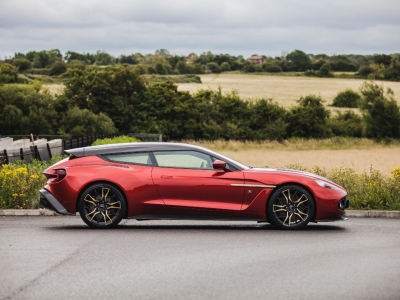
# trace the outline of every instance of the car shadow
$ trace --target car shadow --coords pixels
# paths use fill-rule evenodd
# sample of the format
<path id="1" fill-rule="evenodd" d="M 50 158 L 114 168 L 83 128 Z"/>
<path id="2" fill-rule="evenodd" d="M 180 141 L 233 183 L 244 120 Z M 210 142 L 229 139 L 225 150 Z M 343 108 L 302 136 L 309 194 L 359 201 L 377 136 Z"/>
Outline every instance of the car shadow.
<path id="1" fill-rule="evenodd" d="M 75 225 L 51 227 L 45 229 L 57 231 L 61 230 L 82 231 L 118 231 L 122 230 L 125 231 L 129 230 L 142 231 L 177 230 L 182 231 L 201 230 L 208 231 L 206 230 L 219 231 L 266 231 L 289 232 L 294 232 L 298 231 L 307 232 L 330 232 L 347 231 L 347 228 L 336 225 L 332 225 L 310 224 L 304 228 L 299 230 L 281 230 L 269 224 L 259 223 L 261 224 L 223 224 L 225 223 L 217 224 L 198 224 L 200 225 L 192 224 L 172 224 L 168 225 L 152 224 L 139 224 L 119 224 L 116 228 L 108 229 L 92 229 L 85 225 Z"/>

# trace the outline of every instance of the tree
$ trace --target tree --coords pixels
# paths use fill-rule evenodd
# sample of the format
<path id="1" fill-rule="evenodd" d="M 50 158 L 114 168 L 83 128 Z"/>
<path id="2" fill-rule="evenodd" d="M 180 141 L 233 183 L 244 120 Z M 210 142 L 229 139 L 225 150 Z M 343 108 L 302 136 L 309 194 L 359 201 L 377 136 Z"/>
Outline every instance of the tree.
<path id="1" fill-rule="evenodd" d="M 111 55 L 103 51 L 97 51 L 95 55 L 95 61 L 96 65 L 110 65 L 112 61 L 112 59 Z"/>
<path id="2" fill-rule="evenodd" d="M 143 99 L 143 95 L 146 89 L 146 81 L 141 77 L 138 68 L 127 66 L 119 66 L 115 67 L 108 67 L 100 69 L 96 68 L 87 68 L 83 70 L 77 69 L 73 69 L 69 70 L 71 77 L 65 80 L 64 96 L 81 109 L 87 109 L 96 114 L 104 113 L 112 119 L 115 125 L 120 131 L 129 130 L 136 117 L 135 112 L 136 107 Z"/>
<path id="3" fill-rule="evenodd" d="M 328 63 L 324 63 L 326 64 L 322 65 L 318 72 L 318 75 L 321 77 L 333 77 L 333 73 L 331 72 L 331 68 L 329 64 Z"/>
<path id="4" fill-rule="evenodd" d="M 352 72 L 357 71 L 358 67 L 359 69 L 359 64 L 356 59 L 350 57 L 345 55 L 336 55 L 338 56 L 333 56 L 331 57 L 329 62 L 333 71 Z"/>
<path id="5" fill-rule="evenodd" d="M 12 135 L 21 134 L 21 120 L 23 116 L 23 115 L 22 111 L 16 106 L 12 104 L 7 104 L 2 107 L 2 109 L 0 112 L 0 123 L 1 133 L 4 134 Z"/>
<path id="6" fill-rule="evenodd" d="M 382 86 L 380 86 L 371 82 L 366 82 L 361 86 L 360 91 L 362 96 L 361 101 L 361 108 L 365 125 L 365 136 L 369 138 L 381 139 L 386 138 L 400 138 L 400 110 L 394 97 L 394 94 L 392 90 L 388 88 L 386 94 Z"/>
<path id="7" fill-rule="evenodd" d="M 221 65 L 221 71 L 223 72 L 230 71 L 231 69 L 230 64 L 227 62 L 223 62 Z"/>
<path id="8" fill-rule="evenodd" d="M 214 62 L 209 62 L 211 63 L 207 63 L 207 69 L 211 71 L 213 73 L 221 73 L 221 70 L 218 64 Z"/>
<path id="9" fill-rule="evenodd" d="M 379 65 L 380 64 L 384 65 L 385 68 L 388 68 L 392 62 L 392 57 L 390 55 L 382 54 L 375 54 L 372 59 L 373 59 L 374 62 Z"/>
<path id="10" fill-rule="evenodd" d="M 247 61 L 243 64 L 242 71 L 247 72 L 256 72 L 256 69 L 255 65 Z"/>
<path id="11" fill-rule="evenodd" d="M 147 132 L 162 133 L 165 139 L 181 140 L 184 139 L 200 139 L 204 138 L 205 132 L 203 124 L 204 120 L 204 115 L 207 109 L 202 106 L 204 102 L 194 98 L 187 92 L 178 91 L 177 86 L 171 82 L 154 83 L 148 87 L 144 95 L 144 99 L 136 106 L 135 114 L 135 118 L 131 124 L 131 131 L 138 132 Z"/>
<path id="12" fill-rule="evenodd" d="M 157 73 L 157 74 L 164 75 L 167 73 L 166 68 L 162 65 L 164 64 L 158 63 L 157 63 L 155 67 L 155 69 Z"/>
<path id="13" fill-rule="evenodd" d="M 9 85 L 0 87 L 0 128 L 7 128 L 15 134 L 26 134 L 32 132 L 40 134 L 54 134 L 58 125 L 58 121 L 57 114 L 54 108 L 54 99 L 52 95 L 44 90 L 41 90 L 39 86 L 30 84 L 28 85 Z M 13 129 L 10 127 L 16 127 Z"/>
<path id="14" fill-rule="evenodd" d="M 66 63 L 70 63 L 75 60 L 81 61 L 85 63 L 86 65 L 88 62 L 88 60 L 85 55 L 77 53 L 72 51 L 68 51 L 65 56 L 64 59 L 68 62 Z"/>
<path id="15" fill-rule="evenodd" d="M 130 55 L 126 56 L 127 55 L 121 55 L 119 59 L 119 63 L 124 64 L 137 64 L 137 61 L 134 55 Z"/>
<path id="16" fill-rule="evenodd" d="M 112 120 L 102 112 L 97 115 L 90 111 L 86 109 L 79 109 L 77 106 L 68 110 L 64 118 L 61 123 L 62 127 L 59 131 L 60 134 L 68 134 L 72 136 L 84 136 L 100 134 L 113 133 L 117 131 Z"/>
<path id="17" fill-rule="evenodd" d="M 164 49 L 159 49 L 155 51 L 155 55 L 160 55 L 165 57 L 166 58 L 170 56 L 170 52 L 168 50 Z"/>
<path id="18" fill-rule="evenodd" d="M 296 101 L 297 105 L 290 109 L 287 119 L 288 125 L 287 131 L 289 136 L 309 138 L 322 138 L 329 137 L 331 133 L 327 124 L 327 121 L 330 114 L 328 110 L 325 109 L 321 96 L 309 95 Z"/>
<path id="19" fill-rule="evenodd" d="M 33 66 L 36 68 L 45 68 L 49 66 L 58 60 L 62 60 L 62 55 L 61 53 L 58 49 L 54 49 L 49 51 L 43 50 L 39 52 L 34 52 L 33 57 Z M 27 58 L 29 59 L 27 53 Z"/>
<path id="20" fill-rule="evenodd" d="M 284 66 L 287 71 L 305 71 L 311 68 L 311 61 L 308 55 L 303 52 L 299 50 L 294 50 L 293 52 L 289 53 L 286 57 L 285 63 Z"/>
<path id="21" fill-rule="evenodd" d="M 392 64 L 389 68 L 384 71 L 384 78 L 388 80 L 399 81 L 400 81 L 400 63 L 394 60 Z"/>
<path id="22" fill-rule="evenodd" d="M 186 62 L 182 61 L 178 61 L 176 65 L 175 66 L 175 71 L 176 69 L 179 73 L 180 74 L 186 74 Z"/>

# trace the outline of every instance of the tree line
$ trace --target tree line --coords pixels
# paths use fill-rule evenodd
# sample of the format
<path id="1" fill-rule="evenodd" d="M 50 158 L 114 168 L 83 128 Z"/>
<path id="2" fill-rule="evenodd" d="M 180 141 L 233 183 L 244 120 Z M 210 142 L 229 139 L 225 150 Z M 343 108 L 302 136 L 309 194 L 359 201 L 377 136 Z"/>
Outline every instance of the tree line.
<path id="1" fill-rule="evenodd" d="M 377 139 L 400 139 L 400 111 L 392 91 L 370 82 L 365 82 L 359 91 L 343 91 L 334 99 L 333 106 L 360 107 L 361 114 L 356 114 L 350 110 L 333 115 L 324 105 L 324 101 L 320 96 L 310 95 L 299 98 L 294 106 L 285 108 L 270 99 L 261 99 L 249 101 L 241 99 L 236 92 L 224 93 L 220 90 L 201 90 L 194 94 L 178 90 L 173 82 L 149 83 L 141 74 L 141 70 L 137 66 L 119 65 L 102 68 L 72 68 L 64 82 L 66 89 L 59 95 L 53 95 L 43 88 L 39 81 L 23 85 L 8 84 L 0 86 L 0 134 L 5 135 L 34 133 L 39 134 L 57 134 L 75 136 L 110 133 L 118 131 L 127 132 L 161 133 L 166 140 L 182 140 L 187 139 L 202 140 L 229 139 L 238 140 L 284 140 L 292 137 L 315 138 L 325 138 L 335 136 L 362 137 Z"/>
<path id="2" fill-rule="evenodd" d="M 13 57 L 6 58 L 4 62 L 14 66 L 18 72 L 25 72 L 44 75 L 57 76 L 67 72 L 68 68 L 91 66 L 107 66 L 124 64 L 137 66 L 142 74 L 158 74 L 162 75 L 175 74 L 193 74 L 216 73 L 231 71 L 280 73 L 281 72 L 304 72 L 309 76 L 332 77 L 334 72 L 355 72 L 357 77 L 372 79 L 400 80 L 400 53 L 365 55 L 345 55 L 307 54 L 300 50 L 295 50 L 276 57 L 261 55 L 262 63 L 257 64 L 253 63 L 241 55 L 235 56 L 227 54 L 214 54 L 210 51 L 199 54 L 191 53 L 187 56 L 170 54 L 167 49 L 159 49 L 153 54 L 145 54 L 137 53 L 115 57 L 104 51 L 98 51 L 94 53 L 78 53 L 70 50 L 63 54 L 57 49 L 51 50 L 31 51 L 24 53 L 17 52 Z"/>

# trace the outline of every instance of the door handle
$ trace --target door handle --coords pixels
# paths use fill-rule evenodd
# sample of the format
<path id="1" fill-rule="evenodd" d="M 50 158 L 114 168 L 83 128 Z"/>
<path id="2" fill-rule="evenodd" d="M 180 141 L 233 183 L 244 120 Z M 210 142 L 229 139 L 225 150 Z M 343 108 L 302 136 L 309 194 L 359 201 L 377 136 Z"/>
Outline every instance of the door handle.
<path id="1" fill-rule="evenodd" d="M 173 177 L 174 176 L 165 175 L 161 175 L 161 178 L 168 179 L 172 179 Z"/>

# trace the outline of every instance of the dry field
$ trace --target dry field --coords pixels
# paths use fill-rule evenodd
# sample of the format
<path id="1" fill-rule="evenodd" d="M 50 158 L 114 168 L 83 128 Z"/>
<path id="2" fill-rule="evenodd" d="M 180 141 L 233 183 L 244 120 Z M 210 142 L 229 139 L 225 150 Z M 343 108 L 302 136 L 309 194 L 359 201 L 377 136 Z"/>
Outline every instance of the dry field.
<path id="1" fill-rule="evenodd" d="M 203 84 L 189 83 L 178 84 L 178 90 L 187 91 L 193 93 L 200 89 L 209 89 L 216 90 L 220 86 L 223 92 L 229 92 L 233 90 L 237 90 L 243 99 L 247 99 L 270 98 L 284 106 L 288 107 L 295 103 L 296 100 L 303 96 L 311 94 L 320 95 L 329 105 L 338 92 L 350 88 L 357 91 L 365 80 L 354 79 L 320 78 L 293 76 L 253 75 L 244 74 L 209 74 L 200 76 Z M 374 81 L 378 84 L 382 84 L 385 88 L 390 87 L 394 92 L 396 98 L 400 104 L 400 82 Z"/>
<path id="2" fill-rule="evenodd" d="M 334 168 L 347 166 L 353 168 L 357 173 L 368 172 L 372 168 L 380 171 L 383 175 L 390 176 L 392 170 L 400 166 L 400 144 L 388 145 L 375 144 L 371 141 L 366 140 L 364 144 L 354 145 L 349 145 L 350 149 L 341 149 L 339 144 L 337 149 L 333 150 L 323 146 L 301 145 L 292 144 L 280 145 L 275 142 L 268 142 L 259 144 L 255 143 L 227 142 L 191 142 L 199 145 L 212 149 L 247 165 L 259 167 L 266 167 L 281 168 L 291 164 L 298 164 L 303 167 L 309 169 L 316 166 L 330 170 Z"/>
<path id="3" fill-rule="evenodd" d="M 50 93 L 54 95 L 57 94 L 61 94 L 65 86 L 62 84 L 43 84 L 43 87 L 49 90 Z"/>

